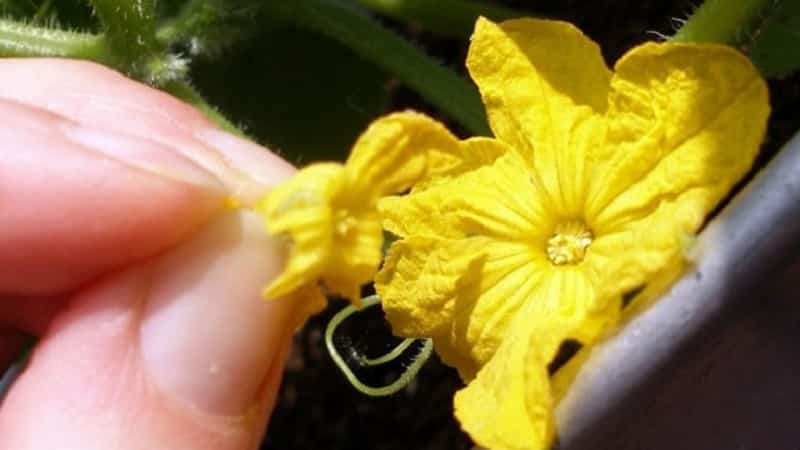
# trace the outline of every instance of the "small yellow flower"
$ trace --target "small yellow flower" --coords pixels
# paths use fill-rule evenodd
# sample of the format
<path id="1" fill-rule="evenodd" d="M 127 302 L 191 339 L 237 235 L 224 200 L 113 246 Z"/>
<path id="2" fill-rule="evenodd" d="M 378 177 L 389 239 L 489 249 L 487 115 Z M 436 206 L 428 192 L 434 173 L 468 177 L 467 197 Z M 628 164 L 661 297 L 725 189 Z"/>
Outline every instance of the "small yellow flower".
<path id="1" fill-rule="evenodd" d="M 262 200 L 257 209 L 264 217 L 268 233 L 286 237 L 289 247 L 288 260 L 283 273 L 265 288 L 264 295 L 269 298 L 295 296 L 309 304 L 311 312 L 325 305 L 325 300 L 317 284 L 321 281 L 328 290 L 356 302 L 360 299 L 360 286 L 373 278 L 382 258 L 383 232 L 375 205 L 382 196 L 405 191 L 434 165 L 443 165 L 457 141 L 443 126 L 413 111 L 389 115 L 374 122 L 357 141 L 346 163 L 317 163 L 304 168 L 293 177 L 277 187 Z"/>
<path id="2" fill-rule="evenodd" d="M 568 23 L 526 19 L 495 24 L 482 18 L 477 24 L 467 59 L 468 70 L 480 89 L 495 138 L 460 141 L 464 159 L 448 161 L 446 169 L 431 172 L 406 196 L 385 198 L 378 204 L 385 228 L 399 236 L 375 282 L 394 332 L 407 336 L 432 338 L 442 359 L 457 368 L 468 385 L 455 396 L 455 413 L 465 430 L 483 447 L 502 450 L 545 449 L 556 435 L 552 410 L 569 381 L 547 372 L 564 341 L 574 339 L 587 348 L 618 322 L 624 294 L 645 286 L 664 285 L 663 277 L 681 269 L 685 241 L 699 229 L 707 215 L 750 168 L 762 140 L 769 110 L 767 87 L 746 57 L 725 46 L 649 42 L 630 51 L 616 64 L 613 74 L 606 66 L 597 45 Z"/>

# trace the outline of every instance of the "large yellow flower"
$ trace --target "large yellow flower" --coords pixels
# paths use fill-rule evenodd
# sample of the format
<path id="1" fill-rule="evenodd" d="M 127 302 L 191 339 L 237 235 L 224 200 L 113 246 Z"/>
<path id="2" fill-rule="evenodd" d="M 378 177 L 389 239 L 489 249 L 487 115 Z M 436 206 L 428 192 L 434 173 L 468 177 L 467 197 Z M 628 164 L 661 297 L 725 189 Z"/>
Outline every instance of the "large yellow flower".
<path id="1" fill-rule="evenodd" d="M 450 148 L 455 140 L 443 126 L 424 116 L 413 112 L 391 114 L 377 120 L 359 137 L 346 163 L 318 163 L 307 166 L 267 195 L 256 208 L 264 216 L 267 229 L 271 234 L 285 237 L 289 248 L 288 259 L 283 273 L 265 288 L 264 295 L 269 298 L 293 296 L 309 305 L 309 311 L 317 310 L 326 303 L 319 287 L 319 281 L 332 293 L 344 296 L 357 304 L 360 299 L 360 286 L 372 279 L 382 259 L 383 233 L 376 207 L 378 200 L 383 196 L 407 190 L 414 182 L 434 168 L 429 162 L 444 161 L 454 150 Z"/>
<path id="2" fill-rule="evenodd" d="M 766 85 L 748 60 L 733 49 L 716 45 L 649 43 L 633 49 L 616 64 L 613 74 L 606 66 L 597 46 L 573 26 L 560 22 L 525 19 L 495 24 L 484 19 L 478 22 L 468 55 L 468 69 L 481 91 L 495 139 L 475 139 L 456 143 L 463 158 L 440 159 L 432 172 L 406 196 L 385 198 L 379 205 L 385 228 L 399 236 L 375 282 L 394 331 L 405 336 L 432 337 L 441 359 L 457 368 L 468 385 L 455 396 L 455 413 L 477 444 L 492 449 L 545 449 L 555 434 L 552 410 L 561 392 L 553 389 L 548 367 L 565 341 L 574 340 L 588 347 L 619 321 L 623 295 L 660 281 L 663 274 L 674 274 L 682 262 L 685 245 L 709 213 L 749 169 L 762 140 L 769 109 Z"/>

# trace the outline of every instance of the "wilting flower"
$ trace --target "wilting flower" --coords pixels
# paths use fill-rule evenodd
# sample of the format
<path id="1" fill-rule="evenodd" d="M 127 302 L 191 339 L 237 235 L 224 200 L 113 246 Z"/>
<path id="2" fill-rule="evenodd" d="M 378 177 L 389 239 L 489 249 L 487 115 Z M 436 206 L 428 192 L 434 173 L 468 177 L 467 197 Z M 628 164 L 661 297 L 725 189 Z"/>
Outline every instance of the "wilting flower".
<path id="1" fill-rule="evenodd" d="M 456 367 L 468 385 L 455 396 L 455 412 L 463 427 L 479 445 L 493 449 L 544 449 L 555 435 L 553 409 L 561 392 L 553 389 L 548 367 L 565 341 L 575 340 L 587 348 L 618 322 L 624 294 L 655 283 L 682 265 L 685 243 L 699 228 L 709 213 L 750 168 L 762 140 L 769 109 L 765 84 L 747 58 L 730 48 L 716 45 L 650 43 L 634 48 L 617 62 L 613 74 L 606 66 L 597 46 L 573 26 L 561 22 L 525 19 L 495 24 L 487 20 L 478 21 L 466 64 L 482 95 L 495 139 L 476 139 L 449 144 L 462 150 L 461 158 L 442 159 L 407 196 L 385 198 L 379 205 L 385 228 L 398 236 L 375 283 L 394 331 L 404 336 L 431 337 L 443 361 Z"/>
<path id="2" fill-rule="evenodd" d="M 360 286 L 372 279 L 382 259 L 383 233 L 376 207 L 378 200 L 383 196 L 404 191 L 429 171 L 429 156 L 451 152 L 448 148 L 454 140 L 443 126 L 417 113 L 406 112 L 389 115 L 376 121 L 357 140 L 346 163 L 318 163 L 307 166 L 267 195 L 256 208 L 265 218 L 265 224 L 269 233 L 285 237 L 289 246 L 289 254 L 285 269 L 263 292 L 270 298 L 298 296 L 314 310 L 325 304 L 319 281 L 331 292 L 357 302 L 360 298 Z"/>

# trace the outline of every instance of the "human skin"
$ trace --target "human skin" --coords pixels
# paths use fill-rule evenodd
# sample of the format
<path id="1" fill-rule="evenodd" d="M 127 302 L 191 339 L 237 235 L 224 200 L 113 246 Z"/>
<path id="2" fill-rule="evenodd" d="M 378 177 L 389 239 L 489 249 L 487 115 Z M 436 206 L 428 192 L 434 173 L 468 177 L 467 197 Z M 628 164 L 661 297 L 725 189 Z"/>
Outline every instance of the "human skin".
<path id="1" fill-rule="evenodd" d="M 78 449 L 82 450 L 185 449 L 243 450 L 257 448 L 273 405 L 290 339 L 299 319 L 297 310 L 285 301 L 263 301 L 259 291 L 281 270 L 284 247 L 264 233 L 260 218 L 246 209 L 227 209 L 225 200 L 234 195 L 247 206 L 295 170 L 288 164 L 259 146 L 219 131 L 197 111 L 163 93 L 127 79 L 113 71 L 91 63 L 49 59 L 0 59 L 0 362 L 0 370 L 5 369 L 23 345 L 25 334 L 40 338 L 28 366 L 0 406 L 0 448 L 20 450 Z"/>

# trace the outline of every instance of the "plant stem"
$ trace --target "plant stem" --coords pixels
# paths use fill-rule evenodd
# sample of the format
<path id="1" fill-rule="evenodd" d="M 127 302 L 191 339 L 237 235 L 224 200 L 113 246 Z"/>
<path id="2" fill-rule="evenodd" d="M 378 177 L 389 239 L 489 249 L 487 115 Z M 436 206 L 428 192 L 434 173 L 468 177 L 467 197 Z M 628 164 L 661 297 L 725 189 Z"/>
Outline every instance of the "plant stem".
<path id="1" fill-rule="evenodd" d="M 134 59 L 144 54 L 152 54 L 159 46 L 155 36 L 156 19 L 155 0 L 90 0 L 97 14 L 104 26 L 108 38 L 117 52 Z"/>
<path id="2" fill-rule="evenodd" d="M 102 35 L 64 31 L 48 28 L 29 25 L 6 19 L 0 19 L 0 57 L 63 57 L 93 60 L 108 65 L 115 66 L 115 59 L 112 55 L 106 41 Z"/>
<path id="3" fill-rule="evenodd" d="M 751 28 L 754 23 L 758 21 L 764 11 L 775 0 L 706 0 L 694 13 L 673 37 L 672 41 L 687 42 L 714 42 L 734 45 L 739 43 Z"/>
<path id="4" fill-rule="evenodd" d="M 499 21 L 524 16 L 521 12 L 505 7 L 492 4 L 484 1 L 464 0 L 356 0 L 361 4 L 377 12 L 395 19 L 415 23 L 430 31 L 447 36 L 461 38 L 468 38 L 474 29 L 474 25 L 478 17 L 483 16 Z"/>
<path id="5" fill-rule="evenodd" d="M 188 52 L 192 56 L 211 57 L 219 55 L 223 49 L 251 35 L 254 28 L 262 26 L 264 21 L 254 22 L 252 18 L 260 8 L 260 5 L 243 3 L 230 0 L 186 0 L 174 17 L 160 23 L 156 32 L 156 37 L 163 45 L 167 46 L 180 42 L 186 43 Z"/>
<path id="6" fill-rule="evenodd" d="M 172 80 L 164 85 L 162 88 L 174 96 L 190 104 L 202 112 L 212 121 L 218 125 L 224 130 L 236 135 L 247 138 L 247 136 L 235 125 L 226 118 L 215 108 L 208 103 L 190 84 L 185 81 L 179 80 Z"/>
<path id="7" fill-rule="evenodd" d="M 166 46 L 156 40 L 156 24 L 157 18 L 155 4 L 155 0 L 90 0 L 101 20 L 109 47 L 121 63 L 120 69 L 130 76 L 145 81 L 154 86 L 160 86 L 172 80 L 184 78 L 186 66 L 177 56 L 168 54 Z"/>
<path id="8" fill-rule="evenodd" d="M 296 0 L 292 2 L 272 1 L 264 3 L 267 10 L 327 36 L 352 49 L 366 59 L 375 63 L 421 94 L 424 98 L 460 123 L 473 133 L 481 135 L 490 135 L 483 107 L 477 89 L 464 79 L 426 55 L 402 38 L 380 26 L 371 18 L 350 6 L 337 0 Z"/>

